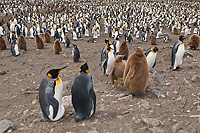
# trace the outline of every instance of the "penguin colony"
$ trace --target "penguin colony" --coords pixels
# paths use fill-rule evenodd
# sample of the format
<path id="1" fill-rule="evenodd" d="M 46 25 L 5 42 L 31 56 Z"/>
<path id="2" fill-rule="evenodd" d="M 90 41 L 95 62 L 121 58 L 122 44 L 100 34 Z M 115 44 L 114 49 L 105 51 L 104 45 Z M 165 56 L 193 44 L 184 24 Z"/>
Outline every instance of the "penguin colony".
<path id="1" fill-rule="evenodd" d="M 101 59 L 101 68 L 104 67 L 104 74 L 108 75 L 112 83 L 120 77 L 123 77 L 124 85 L 128 92 L 133 95 L 143 95 L 145 92 L 149 77 L 149 70 L 155 67 L 159 45 L 156 40 L 162 38 L 162 29 L 165 28 L 175 35 L 182 34 L 178 37 L 177 42 L 169 42 L 171 43 L 175 43 L 172 49 L 171 56 L 171 69 L 176 70 L 183 63 L 182 59 L 185 51 L 184 44 L 185 36 L 191 36 L 190 40 L 188 45 L 193 49 L 197 49 L 199 45 L 200 25 L 200 18 L 196 11 L 184 7 L 176 13 L 174 8 L 167 7 L 161 10 L 150 4 L 145 5 L 140 3 L 139 6 L 135 3 L 128 5 L 125 9 L 124 4 L 119 5 L 122 10 L 128 12 L 127 14 L 123 14 L 119 10 L 114 13 L 111 11 L 109 6 L 103 6 L 97 9 L 99 13 L 95 15 L 94 10 L 95 9 L 88 6 L 70 6 L 63 1 L 59 2 L 61 3 L 49 5 L 44 3 L 40 8 L 47 9 L 46 13 L 37 12 L 39 11 L 39 5 L 30 4 L 24 3 L 26 7 L 21 8 L 19 7 L 11 8 L 8 3 L 3 3 L 0 11 L 6 15 L 11 14 L 15 17 L 8 18 L 7 24 L 2 26 L 3 20 L 0 25 L 0 50 L 6 49 L 6 45 L 4 37 L 2 36 L 7 35 L 7 41 L 11 48 L 12 56 L 19 56 L 19 49 L 27 50 L 26 43 L 26 37 L 35 38 L 35 44 L 37 49 L 42 49 L 44 46 L 44 42 L 48 43 L 54 38 L 54 44 L 53 49 L 56 55 L 62 51 L 61 42 L 64 43 L 64 47 L 69 47 L 70 43 L 69 36 L 66 34 L 70 34 L 73 41 L 80 41 L 82 37 L 94 37 L 87 42 L 96 42 L 103 33 L 103 29 L 100 24 L 101 19 L 104 22 L 105 34 L 110 38 L 105 41 L 106 45 L 101 47 L 103 47 Z M 65 67 L 58 69 L 53 69 L 49 70 L 44 78 L 41 82 L 39 92 L 39 101 L 43 116 L 41 121 L 57 121 L 63 117 L 65 110 L 61 101 L 63 89 L 63 84 L 61 79 L 58 75 Z M 79 73 L 73 80 L 71 93 L 73 106 L 76 113 L 75 122 L 91 117 L 95 113 L 96 107 L 96 97 L 92 77 L 89 72 L 89 68 L 87 62 L 79 68 Z M 129 44 L 133 44 L 134 42 L 133 38 L 144 42 L 148 41 L 147 36 L 151 37 L 150 38 L 149 44 L 158 46 L 158 47 L 152 47 L 144 53 L 143 49 L 140 47 L 136 47 L 136 52 L 129 55 Z M 80 59 L 80 52 L 77 45 L 73 43 L 72 57 L 74 62 L 78 62 Z M 123 36 L 125 37 L 123 42 L 119 46 L 119 38 Z M 194 35 L 191 35 L 191 25 L 195 26 Z M 168 35 L 163 38 L 166 43 L 170 40 Z M 191 13 L 189 17 L 182 11 L 187 11 Z M 75 13 L 72 15 L 68 8 L 72 8 Z M 157 7 L 163 7 L 162 3 L 157 3 Z M 138 7 L 143 7 L 147 6 L 146 11 Z M 167 14 L 166 11 L 173 12 L 173 14 Z M 60 6 L 61 4 L 64 8 L 54 8 Z M 109 40 L 116 40 L 111 44 Z M 179 2 L 170 4 L 177 4 L 181 6 Z M 160 13 L 155 15 L 152 11 Z M 127 63 L 122 60 L 127 58 Z M 5 34 L 5 27 L 8 32 Z M 21 14 L 17 17 L 16 13 Z M 43 42 L 43 36 L 45 41 Z"/>

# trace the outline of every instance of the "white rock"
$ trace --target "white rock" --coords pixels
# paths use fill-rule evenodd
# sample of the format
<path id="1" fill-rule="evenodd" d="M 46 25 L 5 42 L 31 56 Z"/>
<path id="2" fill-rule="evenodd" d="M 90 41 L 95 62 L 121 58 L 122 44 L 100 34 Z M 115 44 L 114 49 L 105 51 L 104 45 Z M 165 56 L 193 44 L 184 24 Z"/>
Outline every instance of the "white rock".
<path id="1" fill-rule="evenodd" d="M 12 129 L 14 130 L 15 128 L 13 124 L 11 124 L 13 123 L 6 119 L 2 120 L 0 122 L 0 133 L 2 133 Z"/>
<path id="2" fill-rule="evenodd" d="M 140 119 L 143 120 L 141 121 L 148 125 L 154 127 L 159 126 L 160 125 L 160 121 L 154 118 L 144 118 Z"/>
<path id="3" fill-rule="evenodd" d="M 69 96 L 65 96 L 62 98 L 62 102 L 63 106 L 67 106 L 66 107 L 72 106 L 72 96 L 70 94 Z"/>

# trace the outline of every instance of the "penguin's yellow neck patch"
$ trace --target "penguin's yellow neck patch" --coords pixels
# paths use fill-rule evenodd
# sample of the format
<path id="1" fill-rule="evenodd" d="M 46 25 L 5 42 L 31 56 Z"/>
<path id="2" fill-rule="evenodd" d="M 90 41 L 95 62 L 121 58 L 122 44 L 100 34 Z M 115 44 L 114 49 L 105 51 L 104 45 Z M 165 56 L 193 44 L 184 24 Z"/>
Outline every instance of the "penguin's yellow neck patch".
<path id="1" fill-rule="evenodd" d="M 155 52 L 156 51 L 152 51 L 152 53 L 157 53 L 157 51 Z"/>
<path id="2" fill-rule="evenodd" d="M 58 75 L 57 77 L 56 84 L 60 84 L 61 83 L 61 79 Z"/>

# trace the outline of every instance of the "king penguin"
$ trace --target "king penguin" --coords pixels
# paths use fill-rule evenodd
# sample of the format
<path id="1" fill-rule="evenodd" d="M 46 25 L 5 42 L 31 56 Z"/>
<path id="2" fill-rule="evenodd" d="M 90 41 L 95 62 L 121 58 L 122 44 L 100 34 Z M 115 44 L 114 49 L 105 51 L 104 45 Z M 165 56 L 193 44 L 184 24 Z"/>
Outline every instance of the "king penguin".
<path id="1" fill-rule="evenodd" d="M 41 82 L 39 89 L 39 102 L 43 113 L 43 117 L 40 121 L 42 122 L 47 121 L 56 121 L 58 120 L 64 115 L 65 109 L 62 104 L 61 102 L 62 102 L 63 84 L 61 78 L 58 76 L 61 71 L 65 68 L 68 66 L 66 66 L 59 69 L 52 69 L 48 71 L 46 75 Z"/>
<path id="2" fill-rule="evenodd" d="M 74 48 L 73 48 L 72 52 L 73 62 L 78 62 L 80 58 L 80 53 L 78 48 L 77 45 L 73 44 L 72 44 Z"/>
<path id="3" fill-rule="evenodd" d="M 13 56 L 18 56 L 19 54 L 19 50 L 18 46 L 16 42 L 16 40 L 13 40 L 11 43 L 11 52 Z"/>
<path id="4" fill-rule="evenodd" d="M 79 70 L 79 74 L 74 78 L 71 91 L 72 97 L 72 103 L 76 113 L 75 121 L 77 122 L 84 119 L 91 117 L 95 112 L 96 108 L 96 96 L 94 90 L 93 81 L 92 77 L 89 73 L 89 69 L 87 63 L 87 62 L 81 66 Z"/>
<path id="5" fill-rule="evenodd" d="M 174 45 L 172 49 L 172 53 L 171 57 L 172 63 L 170 67 L 171 69 L 176 70 L 176 69 L 180 67 L 177 67 L 182 64 L 182 60 L 184 53 L 185 49 L 183 40 L 187 37 L 184 36 L 180 36 L 179 35 L 178 40 Z"/>
<path id="6" fill-rule="evenodd" d="M 145 53 L 145 54 L 147 61 L 149 69 L 150 71 L 150 69 L 155 67 L 156 63 L 156 57 L 158 52 L 158 48 L 156 47 L 151 47 L 153 48 L 149 48 Z"/>

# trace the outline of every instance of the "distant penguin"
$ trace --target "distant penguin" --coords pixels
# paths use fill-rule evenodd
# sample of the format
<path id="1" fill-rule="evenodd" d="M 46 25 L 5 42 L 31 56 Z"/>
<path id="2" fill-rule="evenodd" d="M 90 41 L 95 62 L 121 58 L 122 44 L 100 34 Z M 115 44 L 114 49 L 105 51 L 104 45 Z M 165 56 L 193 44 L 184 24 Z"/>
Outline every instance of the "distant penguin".
<path id="1" fill-rule="evenodd" d="M 200 41 L 200 39 L 199 35 L 195 34 L 193 34 L 190 38 L 188 44 L 189 45 L 191 49 L 197 49 L 199 45 Z"/>
<path id="2" fill-rule="evenodd" d="M 95 29 L 93 36 L 94 39 L 97 39 L 98 38 L 97 31 Z"/>
<path id="3" fill-rule="evenodd" d="M 91 42 L 96 43 L 97 42 L 96 39 L 92 38 L 91 38 L 86 42 Z"/>
<path id="4" fill-rule="evenodd" d="M 145 55 L 143 53 L 143 49 L 139 47 L 136 47 L 136 52 L 130 55 L 126 64 L 123 76 L 124 85 L 129 93 L 131 93 L 133 96 L 138 95 L 143 95 L 144 93 L 145 92 L 149 77 L 149 71 L 147 61 Z"/>
<path id="5" fill-rule="evenodd" d="M 59 40 L 60 39 L 56 39 L 54 43 L 53 48 L 55 54 L 59 54 L 62 50 L 61 44 Z"/>
<path id="6" fill-rule="evenodd" d="M 112 62 L 111 71 L 109 74 L 109 76 L 107 81 L 107 83 L 110 77 L 111 84 L 114 84 L 114 80 L 117 80 L 119 78 L 123 78 L 124 68 L 125 70 L 125 64 L 126 64 L 124 60 L 123 59 L 125 55 L 120 55 L 116 56 L 116 57 L 113 63 Z"/>
<path id="7" fill-rule="evenodd" d="M 172 49 L 171 59 L 172 63 L 171 64 L 170 69 L 176 70 L 178 70 L 176 69 L 181 67 L 177 67 L 182 64 L 182 60 L 185 50 L 184 44 L 183 40 L 187 37 L 181 36 L 180 37 L 179 35 L 178 40 L 174 45 Z"/>
<path id="8" fill-rule="evenodd" d="M 58 76 L 61 71 L 68 66 L 65 66 L 65 67 L 58 69 L 52 69 L 48 71 L 46 75 L 41 82 L 39 89 L 39 101 L 41 109 L 42 109 L 43 117 L 40 121 L 42 122 L 47 121 L 56 121 L 58 120 L 64 115 L 65 109 L 62 104 L 63 85 L 61 78 Z"/>
<path id="9" fill-rule="evenodd" d="M 42 38 L 37 34 L 35 36 L 35 40 L 36 48 L 38 49 L 42 49 L 44 47 L 44 43 Z"/>
<path id="10" fill-rule="evenodd" d="M 49 32 L 45 32 L 44 36 L 44 40 L 46 43 L 50 43 L 51 41 L 51 36 Z"/>
<path id="11" fill-rule="evenodd" d="M 74 48 L 73 48 L 72 52 L 73 62 L 78 62 L 80 58 L 80 53 L 78 48 L 77 45 L 73 44 L 72 44 Z"/>
<path id="12" fill-rule="evenodd" d="M 174 27 L 173 32 L 174 35 L 178 35 L 178 31 L 177 27 Z"/>
<path id="13" fill-rule="evenodd" d="M 15 40 L 14 39 L 11 43 L 11 52 L 13 56 L 18 56 L 19 54 L 19 49 L 17 44 Z"/>
<path id="14" fill-rule="evenodd" d="M 150 71 L 152 69 L 150 68 L 154 68 L 156 64 L 156 59 L 158 51 L 158 48 L 157 47 L 153 47 L 149 49 L 145 52 L 145 55 L 147 59 L 148 67 Z"/>
<path id="15" fill-rule="evenodd" d="M 164 37 L 164 38 L 163 42 L 166 43 L 170 40 L 169 35 L 167 33 Z"/>
<path id="16" fill-rule="evenodd" d="M 22 49 L 26 51 L 27 50 L 26 45 L 26 41 L 24 36 L 22 35 L 21 34 L 18 38 L 18 46 L 21 50 Z"/>
<path id="17" fill-rule="evenodd" d="M 30 29 L 30 36 L 31 38 L 35 38 L 34 34 L 34 30 L 32 26 Z"/>
<path id="18" fill-rule="evenodd" d="M 6 44 L 5 40 L 2 36 L 1 34 L 0 36 L 0 50 L 2 50 L 6 49 Z"/>
<path id="19" fill-rule="evenodd" d="M 1 36 L 5 35 L 5 31 L 3 27 L 1 25 L 0 27 L 0 35 L 3 35 Z"/>
<path id="20" fill-rule="evenodd" d="M 72 31 L 72 37 L 74 41 L 78 40 L 77 37 L 77 35 L 75 31 Z"/>
<path id="21" fill-rule="evenodd" d="M 86 27 L 85 32 L 85 36 L 88 37 L 89 37 L 89 31 Z"/>
<path id="22" fill-rule="evenodd" d="M 157 40 L 155 35 L 154 34 L 150 36 L 151 44 L 152 45 L 157 45 Z"/>
<path id="23" fill-rule="evenodd" d="M 69 47 L 70 43 L 70 41 L 68 35 L 66 33 L 65 37 L 65 41 L 64 45 L 65 47 Z"/>
<path id="24" fill-rule="evenodd" d="M 128 45 L 126 41 L 125 41 L 121 43 L 119 48 L 119 55 L 125 55 L 124 59 L 128 59 L 128 56 L 129 56 L 129 48 L 128 48 Z M 125 54 L 126 54 L 126 55 Z"/>
<path id="25" fill-rule="evenodd" d="M 86 119 L 90 117 L 95 113 L 96 107 L 96 96 L 94 90 L 93 80 L 91 75 L 89 73 L 89 69 L 87 63 L 87 62 L 81 66 L 79 70 L 79 73 L 73 80 L 71 92 L 72 96 L 72 102 L 74 109 L 76 113 L 75 121 L 78 122 L 81 120 Z"/>
<path id="26" fill-rule="evenodd" d="M 117 37 L 116 40 L 116 45 L 115 43 L 116 49 L 116 54 L 120 53 L 119 52 L 120 43 L 119 38 L 119 37 Z"/>
<path id="27" fill-rule="evenodd" d="M 115 60 L 114 51 L 109 45 L 107 48 L 106 48 L 108 52 L 107 57 L 107 63 L 106 67 L 107 65 L 106 71 L 106 75 L 110 75 L 109 74 L 111 70 L 112 64 L 114 61 Z"/>

